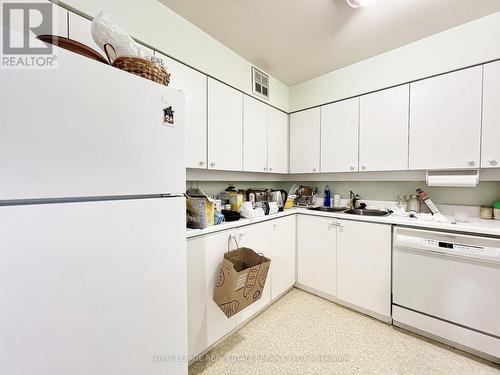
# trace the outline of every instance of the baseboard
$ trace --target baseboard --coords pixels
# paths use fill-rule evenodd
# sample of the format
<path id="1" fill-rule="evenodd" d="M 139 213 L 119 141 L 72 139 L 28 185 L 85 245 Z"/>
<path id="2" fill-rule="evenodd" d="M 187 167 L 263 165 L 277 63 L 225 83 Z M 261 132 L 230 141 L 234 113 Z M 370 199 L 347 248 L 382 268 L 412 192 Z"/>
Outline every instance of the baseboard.
<path id="1" fill-rule="evenodd" d="M 381 314 L 348 302 L 342 300 L 334 296 L 306 286 L 296 282 L 295 287 L 297 288 L 330 301 L 354 311 L 367 315 L 381 321 L 385 323 L 392 324 L 392 317 Z"/>

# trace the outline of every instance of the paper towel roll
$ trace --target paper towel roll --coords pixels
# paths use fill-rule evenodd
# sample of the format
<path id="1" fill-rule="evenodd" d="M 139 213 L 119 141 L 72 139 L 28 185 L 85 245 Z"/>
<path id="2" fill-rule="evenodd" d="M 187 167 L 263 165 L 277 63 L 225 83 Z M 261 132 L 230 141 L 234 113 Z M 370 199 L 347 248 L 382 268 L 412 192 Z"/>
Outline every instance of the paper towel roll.
<path id="1" fill-rule="evenodd" d="M 426 182 L 428 186 L 453 187 L 476 187 L 479 182 L 479 174 L 478 173 L 474 174 L 427 174 Z"/>

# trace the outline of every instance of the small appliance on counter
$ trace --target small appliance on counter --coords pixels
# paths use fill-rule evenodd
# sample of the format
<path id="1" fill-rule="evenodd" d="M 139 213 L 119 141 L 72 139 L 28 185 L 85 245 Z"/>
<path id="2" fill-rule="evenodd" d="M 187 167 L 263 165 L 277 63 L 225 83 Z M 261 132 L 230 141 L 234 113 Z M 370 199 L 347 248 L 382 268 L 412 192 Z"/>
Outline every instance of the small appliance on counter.
<path id="1" fill-rule="evenodd" d="M 269 202 L 274 202 L 277 204 L 279 212 L 283 211 L 286 202 L 288 198 L 288 193 L 284 190 L 272 190 L 269 194 Z"/>
<path id="2" fill-rule="evenodd" d="M 265 202 L 269 201 L 269 194 L 270 190 L 269 189 L 257 188 L 251 188 L 246 190 L 246 199 L 253 204 L 260 202 Z"/>

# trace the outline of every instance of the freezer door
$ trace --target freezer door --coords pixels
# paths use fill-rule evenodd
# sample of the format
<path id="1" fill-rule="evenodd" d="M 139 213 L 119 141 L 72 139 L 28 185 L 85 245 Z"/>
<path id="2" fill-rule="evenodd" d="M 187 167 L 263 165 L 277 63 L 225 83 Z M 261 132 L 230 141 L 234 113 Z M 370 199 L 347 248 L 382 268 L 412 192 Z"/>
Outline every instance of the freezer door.
<path id="1" fill-rule="evenodd" d="M 187 308 L 186 285 L 185 202 L 183 198 L 135 200 L 0 207 L 0 298 L 2 305 L 0 312 L 0 366 L 2 374 L 30 375 L 89 374 L 93 375 L 187 374 Z"/>
<path id="2" fill-rule="evenodd" d="M 58 68 L 53 70 L 0 70 L 0 100 L 2 107 L 0 114 L 0 200 L 21 199 L 156 194 L 161 193 L 181 193 L 185 191 L 184 137 L 184 95 L 180 92 L 126 72 L 63 50 L 55 48 L 58 58 Z"/>

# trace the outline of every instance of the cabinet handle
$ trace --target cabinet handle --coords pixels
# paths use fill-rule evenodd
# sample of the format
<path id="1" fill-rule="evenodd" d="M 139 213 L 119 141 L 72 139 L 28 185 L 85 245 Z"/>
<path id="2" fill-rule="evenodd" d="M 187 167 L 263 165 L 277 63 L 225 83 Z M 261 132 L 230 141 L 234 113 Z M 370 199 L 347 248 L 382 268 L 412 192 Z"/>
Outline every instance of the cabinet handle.
<path id="1" fill-rule="evenodd" d="M 265 167 L 262 169 L 265 171 L 267 171 L 267 168 Z"/>
<path id="2" fill-rule="evenodd" d="M 330 222 L 329 225 L 330 227 L 334 226 L 340 228 L 342 228 L 343 227 L 341 223 L 337 222 Z"/>
<path id="3" fill-rule="evenodd" d="M 362 168 L 362 170 L 366 170 L 367 167 L 364 165 L 360 168 Z"/>
<path id="4" fill-rule="evenodd" d="M 212 162 L 210 164 L 211 167 L 215 167 L 216 163 Z"/>
<path id="5" fill-rule="evenodd" d="M 490 165 L 496 165 L 498 164 L 496 159 L 492 159 L 494 158 L 488 160 L 488 161 Z"/>
<path id="6" fill-rule="evenodd" d="M 350 168 L 351 171 L 354 171 L 355 169 L 354 165 L 353 167 L 352 165 Z"/>
<path id="7" fill-rule="evenodd" d="M 274 169 L 270 167 L 269 170 L 270 171 L 272 171 Z"/>
<path id="8" fill-rule="evenodd" d="M 467 160 L 467 162 L 469 166 L 473 166 L 475 165 L 475 161 L 471 159 Z"/>
<path id="9" fill-rule="evenodd" d="M 313 172 L 316 172 L 317 170 L 317 168 L 313 168 Z"/>
<path id="10" fill-rule="evenodd" d="M 200 167 L 205 165 L 205 162 L 201 161 L 200 160 L 199 165 Z"/>

